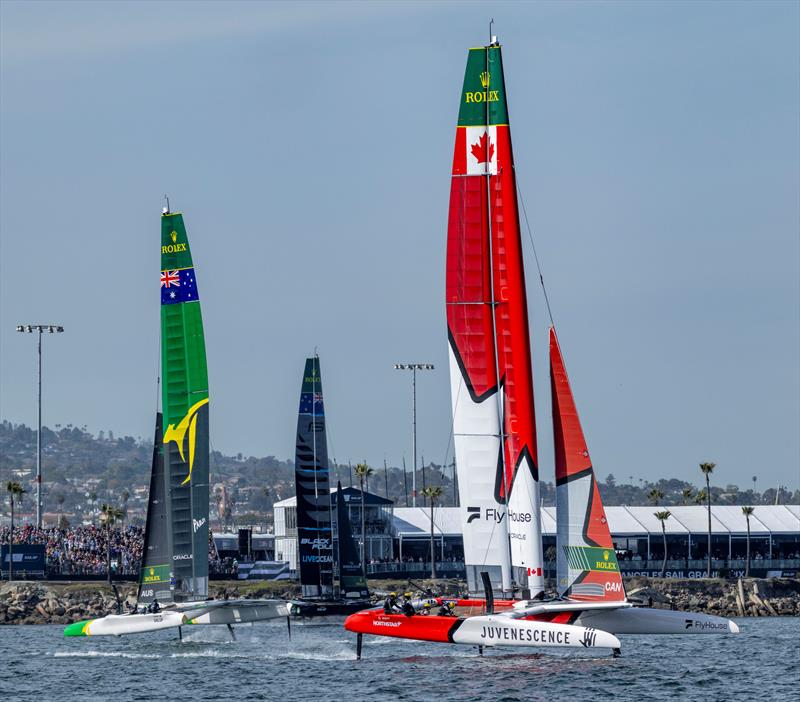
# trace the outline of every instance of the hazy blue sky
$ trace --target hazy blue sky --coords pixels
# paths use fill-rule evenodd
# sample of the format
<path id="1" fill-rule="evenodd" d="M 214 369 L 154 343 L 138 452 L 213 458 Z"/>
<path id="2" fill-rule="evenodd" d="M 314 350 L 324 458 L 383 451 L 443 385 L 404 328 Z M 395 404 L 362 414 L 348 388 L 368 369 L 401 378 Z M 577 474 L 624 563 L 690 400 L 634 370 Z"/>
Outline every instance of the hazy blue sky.
<path id="1" fill-rule="evenodd" d="M 438 367 L 419 379 L 419 445 L 427 460 L 444 461 L 449 442 L 450 406 L 443 290 L 447 209 L 454 131 L 467 48 L 485 43 L 490 15 L 503 46 L 517 165 L 565 356 L 595 465 L 601 476 L 699 479 L 698 461 L 716 460 L 715 483 L 745 483 L 759 473 L 759 488 L 800 483 L 800 135 L 799 3 L 304 3 L 4 2 L 0 3 L 2 118 L 0 125 L 0 416 L 35 425 L 35 341 L 13 331 L 18 322 L 62 323 L 67 333 L 45 339 L 45 420 L 150 437 L 156 406 L 159 300 L 156 283 L 162 194 L 186 216 L 205 319 L 212 397 L 212 445 L 225 452 L 292 457 L 300 380 L 305 357 L 319 347 L 333 453 L 337 460 L 410 461 L 410 376 L 391 369 L 394 362 L 427 360 Z M 526 244 L 542 476 L 553 479 L 545 314 L 530 247 Z"/>

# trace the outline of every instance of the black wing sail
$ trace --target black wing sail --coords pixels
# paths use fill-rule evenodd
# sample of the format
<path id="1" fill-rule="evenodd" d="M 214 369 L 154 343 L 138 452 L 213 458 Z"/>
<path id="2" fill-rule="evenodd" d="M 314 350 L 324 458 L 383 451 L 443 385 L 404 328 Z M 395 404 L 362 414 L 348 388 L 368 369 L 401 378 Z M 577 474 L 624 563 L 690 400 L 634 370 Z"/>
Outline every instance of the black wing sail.
<path id="1" fill-rule="evenodd" d="M 330 597 L 333 593 L 333 561 L 329 470 L 319 358 L 315 356 L 306 360 L 301 392 L 298 418 L 295 470 L 297 512 L 298 559 L 303 597 Z"/>
<path id="2" fill-rule="evenodd" d="M 349 599 L 366 598 L 370 596 L 360 559 L 357 546 L 354 538 L 343 495 L 341 483 L 337 483 L 336 504 L 340 589 L 341 596 Z"/>
<path id="3" fill-rule="evenodd" d="M 162 430 L 162 413 L 157 413 L 148 503 L 142 560 L 139 578 L 138 600 L 139 604 L 147 604 L 156 599 L 162 603 L 173 601 L 170 587 L 171 557 L 168 532 L 169 524 L 166 496 L 166 484 L 163 455 Z"/>

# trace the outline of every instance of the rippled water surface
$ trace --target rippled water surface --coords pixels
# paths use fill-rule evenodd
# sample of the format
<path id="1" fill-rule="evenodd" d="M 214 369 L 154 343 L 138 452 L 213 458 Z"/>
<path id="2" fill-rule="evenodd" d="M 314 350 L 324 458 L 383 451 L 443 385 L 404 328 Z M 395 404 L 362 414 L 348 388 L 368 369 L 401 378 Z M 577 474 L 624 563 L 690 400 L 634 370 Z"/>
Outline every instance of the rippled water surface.
<path id="1" fill-rule="evenodd" d="M 290 642 L 284 624 L 272 623 L 237 627 L 237 642 L 230 642 L 225 627 L 186 628 L 183 643 L 173 631 L 118 638 L 64 639 L 61 626 L 0 626 L 0 700 L 81 700 L 258 700 L 334 700 L 338 702 L 421 700 L 472 702 L 533 701 L 568 697 L 574 700 L 680 700 L 727 701 L 733 699 L 791 701 L 800 700 L 800 618 L 738 620 L 743 632 L 737 636 L 623 636 L 623 657 L 616 659 L 573 649 L 496 649 L 479 658 L 475 648 L 365 637 L 364 660 L 356 662 L 354 638 L 339 626 L 294 626 Z"/>

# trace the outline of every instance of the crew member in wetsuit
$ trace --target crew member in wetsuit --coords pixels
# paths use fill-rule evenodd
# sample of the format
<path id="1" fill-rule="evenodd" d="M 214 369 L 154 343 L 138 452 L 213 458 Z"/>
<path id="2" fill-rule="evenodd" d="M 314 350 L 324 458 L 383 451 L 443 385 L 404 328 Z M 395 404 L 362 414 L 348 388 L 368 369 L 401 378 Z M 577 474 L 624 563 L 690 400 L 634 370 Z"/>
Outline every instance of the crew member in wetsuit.
<path id="1" fill-rule="evenodd" d="M 161 609 L 159 604 L 158 601 L 154 599 L 148 608 L 148 612 L 153 613 L 159 613 Z"/>
<path id="2" fill-rule="evenodd" d="M 384 602 L 383 608 L 385 614 L 391 614 L 398 613 L 400 609 L 397 600 L 397 592 L 391 592 L 386 598 Z"/>
<path id="3" fill-rule="evenodd" d="M 406 592 L 408 593 L 404 593 L 404 601 L 402 605 L 402 613 L 407 616 L 410 617 L 417 613 L 413 605 L 410 592 Z"/>
<path id="4" fill-rule="evenodd" d="M 429 602 L 425 602 L 423 606 L 419 613 L 421 615 L 430 615 L 431 613 L 431 605 Z"/>
<path id="5" fill-rule="evenodd" d="M 451 601 L 447 602 L 443 602 L 438 612 L 438 616 L 455 616 L 453 610 L 455 606 L 455 603 Z"/>

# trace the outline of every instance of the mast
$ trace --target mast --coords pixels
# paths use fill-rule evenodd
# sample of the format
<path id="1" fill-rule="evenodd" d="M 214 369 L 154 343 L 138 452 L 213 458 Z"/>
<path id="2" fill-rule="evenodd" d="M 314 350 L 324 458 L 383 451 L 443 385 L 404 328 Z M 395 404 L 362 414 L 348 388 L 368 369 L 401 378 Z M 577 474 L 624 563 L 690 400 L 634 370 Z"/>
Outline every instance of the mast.
<path id="1" fill-rule="evenodd" d="M 164 478 L 169 518 L 169 536 L 175 599 L 204 599 L 208 596 L 209 480 L 209 400 L 207 366 L 202 318 L 197 284 L 190 248 L 182 215 L 165 210 L 161 219 L 161 305 L 162 399 L 163 422 L 166 427 L 163 437 Z"/>
<path id="2" fill-rule="evenodd" d="M 455 457 L 460 473 L 458 482 L 464 527 L 465 552 L 470 590 L 480 590 L 479 572 L 487 569 L 495 586 L 508 593 L 512 588 L 512 579 L 526 583 L 535 595 L 542 590 L 541 551 L 535 425 L 526 296 L 512 152 L 500 45 L 495 43 L 469 51 L 461 99 L 453 163 L 448 230 L 446 295 L 454 423 Z"/>
<path id="3" fill-rule="evenodd" d="M 556 475 L 557 523 L 557 589 L 560 596 L 583 601 L 625 601 L 625 593 L 615 551 L 591 461 L 574 400 L 554 327 L 550 327 L 550 360 Z"/>

